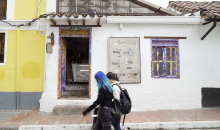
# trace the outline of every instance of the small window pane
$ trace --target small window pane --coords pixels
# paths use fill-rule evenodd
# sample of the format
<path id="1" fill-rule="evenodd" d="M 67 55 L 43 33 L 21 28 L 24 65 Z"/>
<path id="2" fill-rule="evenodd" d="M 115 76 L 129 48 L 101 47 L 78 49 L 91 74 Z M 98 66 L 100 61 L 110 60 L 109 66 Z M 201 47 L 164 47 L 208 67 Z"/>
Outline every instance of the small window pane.
<path id="1" fill-rule="evenodd" d="M 169 61 L 170 59 L 170 48 L 166 48 L 166 60 Z"/>
<path id="2" fill-rule="evenodd" d="M 153 74 L 156 75 L 157 75 L 157 63 L 155 61 L 153 64 Z"/>
<path id="3" fill-rule="evenodd" d="M 6 19 L 6 15 L 7 5 L 7 0 L 0 0 L 0 19 Z"/>
<path id="4" fill-rule="evenodd" d="M 157 48 L 153 48 L 153 60 L 156 61 L 157 61 Z"/>
<path id="5" fill-rule="evenodd" d="M 162 60 L 162 48 L 158 48 L 158 53 L 159 51 L 158 58 L 160 60 Z"/>
<path id="6" fill-rule="evenodd" d="M 167 69 L 166 72 L 167 70 L 167 75 L 170 75 L 170 62 L 166 62 Z"/>
<path id="7" fill-rule="evenodd" d="M 175 48 L 172 48 L 172 61 L 175 61 L 176 59 L 175 54 L 176 56 L 175 52 Z"/>
<path id="8" fill-rule="evenodd" d="M 162 75 L 162 62 L 160 62 L 159 65 L 159 75 Z"/>
<path id="9" fill-rule="evenodd" d="M 5 39 L 5 34 L 4 33 L 0 33 L 0 63 L 4 63 L 4 53 Z"/>
<path id="10" fill-rule="evenodd" d="M 176 74 L 176 65 L 173 61 L 172 66 L 172 75 L 175 76 Z"/>

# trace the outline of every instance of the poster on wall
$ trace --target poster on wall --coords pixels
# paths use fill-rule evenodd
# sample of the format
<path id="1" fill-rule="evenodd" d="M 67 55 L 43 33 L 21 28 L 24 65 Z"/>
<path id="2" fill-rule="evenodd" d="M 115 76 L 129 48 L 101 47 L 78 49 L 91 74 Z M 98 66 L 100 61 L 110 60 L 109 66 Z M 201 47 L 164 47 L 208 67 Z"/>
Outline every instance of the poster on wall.
<path id="1" fill-rule="evenodd" d="M 140 38 L 138 37 L 111 37 L 109 38 L 108 39 L 108 71 L 116 73 L 119 79 L 120 83 L 141 83 L 141 75 L 140 48 Z"/>

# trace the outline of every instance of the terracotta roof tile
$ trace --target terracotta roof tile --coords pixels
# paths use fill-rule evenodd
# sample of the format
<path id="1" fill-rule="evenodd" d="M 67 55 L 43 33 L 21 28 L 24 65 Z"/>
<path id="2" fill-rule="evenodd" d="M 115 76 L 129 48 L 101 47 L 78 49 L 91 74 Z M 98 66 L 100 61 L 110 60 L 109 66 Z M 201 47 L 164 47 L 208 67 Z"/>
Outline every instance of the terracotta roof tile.
<path id="1" fill-rule="evenodd" d="M 45 18 L 49 17 L 54 18 L 56 16 L 60 17 L 64 16 L 68 18 L 69 17 L 74 16 L 72 17 L 78 18 L 79 16 L 80 15 L 83 17 L 86 17 L 88 15 L 92 18 L 96 15 L 95 14 L 78 14 L 72 13 L 74 14 L 66 13 L 59 13 L 57 14 L 44 14 L 39 17 L 41 18 Z M 97 14 L 98 17 L 103 17 L 103 15 Z"/>
<path id="2" fill-rule="evenodd" d="M 183 7 L 180 11 L 180 12 L 184 12 L 185 10 Z"/>
<path id="3" fill-rule="evenodd" d="M 215 15 L 220 17 L 220 13 L 212 13 Z"/>
<path id="4" fill-rule="evenodd" d="M 181 4 L 180 7 L 182 8 L 186 6 L 186 4 Z"/>
<path id="5" fill-rule="evenodd" d="M 203 2 L 193 1 L 169 1 L 169 6 L 172 8 L 177 10 L 181 12 L 187 12 L 192 13 L 200 11 L 203 11 L 200 13 L 202 17 L 212 17 L 216 16 L 220 17 L 219 14 L 220 16 L 220 1 L 207 1 L 209 2 L 205 1 Z"/>
<path id="6" fill-rule="evenodd" d="M 199 14 L 202 16 L 204 16 L 207 12 L 208 11 L 203 11 Z"/>
<path id="7" fill-rule="evenodd" d="M 188 12 L 192 13 L 194 11 L 191 9 L 189 9 Z"/>
<path id="8" fill-rule="evenodd" d="M 67 17 L 70 17 L 72 15 L 68 13 L 64 15 Z"/>

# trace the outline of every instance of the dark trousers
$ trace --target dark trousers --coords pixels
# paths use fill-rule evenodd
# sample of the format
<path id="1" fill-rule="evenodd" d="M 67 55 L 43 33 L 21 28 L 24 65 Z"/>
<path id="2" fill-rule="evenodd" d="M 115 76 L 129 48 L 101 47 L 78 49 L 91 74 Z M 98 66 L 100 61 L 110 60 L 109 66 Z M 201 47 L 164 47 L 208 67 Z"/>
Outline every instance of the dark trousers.
<path id="1" fill-rule="evenodd" d="M 99 107 L 99 113 L 97 118 L 93 127 L 94 130 L 111 130 L 112 118 L 111 111 L 110 109 L 106 109 Z"/>
<path id="2" fill-rule="evenodd" d="M 121 130 L 120 125 L 120 121 L 121 117 L 117 118 L 118 117 L 113 117 L 112 124 L 114 128 L 114 130 Z"/>

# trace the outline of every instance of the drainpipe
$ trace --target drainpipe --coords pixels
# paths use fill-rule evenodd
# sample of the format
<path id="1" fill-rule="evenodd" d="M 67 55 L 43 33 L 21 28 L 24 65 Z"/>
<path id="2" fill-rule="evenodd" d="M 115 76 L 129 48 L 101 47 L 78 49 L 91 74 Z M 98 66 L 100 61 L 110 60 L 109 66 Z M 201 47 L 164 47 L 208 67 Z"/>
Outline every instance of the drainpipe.
<path id="1" fill-rule="evenodd" d="M 19 62 L 20 48 L 20 27 L 18 27 L 17 30 L 17 67 L 16 71 L 17 69 L 16 76 L 16 106 L 17 112 L 19 109 L 19 98 L 20 100 L 19 91 L 19 69 L 20 65 Z"/>
<path id="2" fill-rule="evenodd" d="M 206 33 L 201 39 L 201 40 L 205 40 L 204 39 L 216 26 L 217 22 L 215 21 L 214 20 L 213 25 Z"/>
<path id="3" fill-rule="evenodd" d="M 218 21 L 219 22 L 220 22 L 220 18 L 208 18 L 204 20 L 208 22 L 202 24 L 204 25 L 208 24 L 212 22 L 213 22 L 213 25 L 206 33 L 201 39 L 201 40 L 205 40 L 204 39 L 216 26 Z"/>

